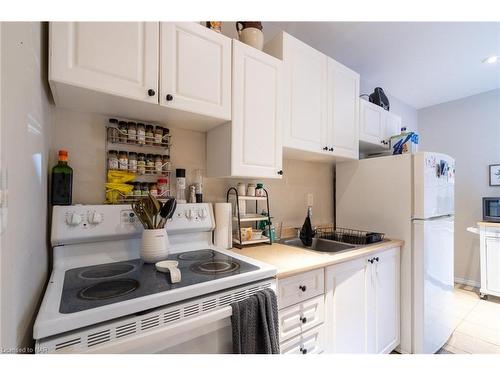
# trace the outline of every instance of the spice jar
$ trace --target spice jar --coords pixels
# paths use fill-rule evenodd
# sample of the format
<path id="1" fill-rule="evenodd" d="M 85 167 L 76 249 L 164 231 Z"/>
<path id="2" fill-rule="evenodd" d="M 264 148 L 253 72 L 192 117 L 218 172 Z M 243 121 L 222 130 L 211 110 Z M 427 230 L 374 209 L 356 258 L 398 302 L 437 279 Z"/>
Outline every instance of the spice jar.
<path id="1" fill-rule="evenodd" d="M 265 196 L 264 190 L 263 188 L 263 184 L 261 183 L 257 183 L 255 192 L 255 196 L 257 197 L 261 197 Z"/>
<path id="2" fill-rule="evenodd" d="M 162 155 L 154 155 L 154 173 L 159 174 L 163 173 L 162 172 L 163 161 L 162 160 Z"/>
<path id="3" fill-rule="evenodd" d="M 146 133 L 145 130 L 145 125 L 142 123 L 137 123 L 137 143 L 141 145 L 143 145 L 146 143 L 145 140 Z"/>
<path id="4" fill-rule="evenodd" d="M 137 157 L 137 172 L 140 176 L 141 175 L 145 174 L 146 168 L 146 157 L 144 153 L 139 153 Z"/>
<path id="5" fill-rule="evenodd" d="M 146 125 L 145 136 L 145 143 L 148 145 L 152 145 L 154 141 L 154 129 L 153 125 Z"/>
<path id="6" fill-rule="evenodd" d="M 128 138 L 128 143 L 132 144 L 136 144 L 137 142 L 137 126 L 135 122 L 128 122 L 127 128 Z"/>
<path id="7" fill-rule="evenodd" d="M 162 167 L 162 171 L 164 174 L 167 173 L 171 171 L 171 167 L 170 156 L 168 155 L 164 155 L 163 158 L 162 163 L 163 163 Z"/>
<path id="8" fill-rule="evenodd" d="M 245 196 L 246 192 L 246 188 L 244 183 L 241 182 L 237 184 L 237 191 L 239 196 Z"/>
<path id="9" fill-rule="evenodd" d="M 109 150 L 108 153 L 108 169 L 112 170 L 116 170 L 119 169 L 118 153 L 114 150 Z"/>
<path id="10" fill-rule="evenodd" d="M 251 183 L 248 183 L 247 188 L 247 196 L 255 196 L 255 191 L 256 189 L 255 184 Z"/>
<path id="11" fill-rule="evenodd" d="M 166 146 L 167 145 L 169 144 L 169 129 L 167 128 L 163 128 L 162 145 Z"/>
<path id="12" fill-rule="evenodd" d="M 118 125 L 119 135 L 119 142 L 122 143 L 126 143 L 128 138 L 128 127 L 127 122 L 123 121 L 119 121 Z"/>
<path id="13" fill-rule="evenodd" d="M 141 195 L 143 196 L 147 196 L 149 192 L 149 184 L 146 182 L 142 182 L 141 184 L 140 182 L 141 190 Z"/>
<path id="14" fill-rule="evenodd" d="M 120 151 L 118 156 L 119 168 L 121 170 L 128 170 L 128 157 L 127 152 L 123 151 Z"/>
<path id="15" fill-rule="evenodd" d="M 157 184 L 154 182 L 150 183 L 149 184 L 149 193 L 154 196 L 158 196 L 158 193 Z"/>
<path id="16" fill-rule="evenodd" d="M 128 156 L 128 168 L 130 172 L 136 173 L 137 171 L 137 153 L 135 152 L 130 152 Z"/>
<path id="17" fill-rule="evenodd" d="M 157 182 L 158 195 L 161 197 L 162 197 L 166 198 L 168 194 L 168 180 L 165 178 L 159 178 Z"/>
<path id="18" fill-rule="evenodd" d="M 135 196 L 139 195 L 139 197 L 142 193 L 141 188 L 141 183 L 139 182 L 134 182 L 133 187 L 133 195 Z"/>
<path id="19" fill-rule="evenodd" d="M 157 145 L 161 145 L 163 134 L 163 128 L 159 126 L 156 126 L 154 134 L 154 144 Z"/>
<path id="20" fill-rule="evenodd" d="M 153 174 L 155 169 L 155 164 L 153 154 L 147 154 L 146 157 L 146 174 Z"/>
<path id="21" fill-rule="evenodd" d="M 117 143 L 119 139 L 118 124 L 118 120 L 114 118 L 112 118 L 108 120 L 109 125 L 107 131 L 108 137 L 108 141 L 112 142 L 113 143 Z"/>

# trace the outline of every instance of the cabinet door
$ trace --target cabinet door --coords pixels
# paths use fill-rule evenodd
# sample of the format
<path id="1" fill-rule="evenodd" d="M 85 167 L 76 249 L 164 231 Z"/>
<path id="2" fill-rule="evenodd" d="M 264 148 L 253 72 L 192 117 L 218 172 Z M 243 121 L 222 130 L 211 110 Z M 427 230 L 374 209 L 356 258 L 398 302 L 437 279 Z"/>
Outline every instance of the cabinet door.
<path id="1" fill-rule="evenodd" d="M 327 327 L 328 342 L 325 350 L 330 353 L 367 353 L 368 349 L 368 344 L 367 340 L 368 328 L 367 316 L 368 312 L 368 299 L 367 260 L 363 258 L 328 267 L 326 273 L 327 280 L 326 281 L 327 288 L 326 299 L 326 314 L 325 318 Z"/>
<path id="2" fill-rule="evenodd" d="M 500 266 L 500 239 L 487 237 L 486 240 L 486 281 L 487 285 L 486 286 L 488 290 L 500 293 L 500 274 L 499 270 Z"/>
<path id="3" fill-rule="evenodd" d="M 56 81 L 97 91 L 147 102 L 158 103 L 158 66 L 159 44 L 159 24 L 155 22 L 51 22 L 50 27 L 50 57 L 49 80 Z"/>
<path id="4" fill-rule="evenodd" d="M 161 93 L 160 104 L 169 107 L 222 119 L 231 120 L 231 40 L 225 36 L 196 23 L 161 23 L 160 68 L 161 77 L 160 84 Z"/>
<path id="5" fill-rule="evenodd" d="M 369 102 L 365 100 L 360 100 L 361 119 L 360 126 L 360 140 L 370 143 L 378 145 L 382 145 L 382 139 L 384 120 L 384 114 L 382 109 Z"/>
<path id="6" fill-rule="evenodd" d="M 324 338 L 325 336 L 324 325 L 320 325 L 318 326 L 298 335 L 291 339 L 280 344 L 280 350 L 281 354 L 319 354 L 323 353 L 324 349 L 325 342 Z"/>
<path id="7" fill-rule="evenodd" d="M 314 298 L 286 308 L 279 311 L 279 329 L 280 341 L 285 341 L 292 337 L 302 333 L 313 327 L 323 323 L 324 319 L 324 295 L 319 296 Z"/>
<path id="8" fill-rule="evenodd" d="M 327 113 L 326 104 L 327 74 L 327 56 L 289 35 L 284 35 L 283 57 L 285 73 L 284 134 L 284 146 L 307 151 L 320 152 L 326 145 L 326 129 Z"/>
<path id="9" fill-rule="evenodd" d="M 236 176 L 278 178 L 282 178 L 278 173 L 282 168 L 282 61 L 238 41 L 233 40 L 233 107 L 231 155 L 232 175 Z"/>
<path id="10" fill-rule="evenodd" d="M 389 353 L 399 344 L 400 320 L 400 293 L 399 286 L 400 282 L 399 271 L 399 253 L 398 249 L 391 249 L 374 255 L 369 258 L 375 258 L 373 264 L 370 264 L 370 270 L 371 274 L 369 278 L 373 280 L 374 293 L 370 293 L 375 296 L 375 305 L 370 310 L 370 315 L 375 317 L 374 351 L 369 352 L 382 353 Z"/>
<path id="11" fill-rule="evenodd" d="M 359 155 L 359 82 L 359 75 L 336 61 L 328 58 L 328 117 L 327 130 L 328 136 L 327 146 L 334 149 L 334 155 L 351 158 L 358 159 Z"/>
<path id="12" fill-rule="evenodd" d="M 401 126 L 402 122 L 400 117 L 396 115 L 389 112 L 387 112 L 385 118 L 385 124 L 383 138 L 388 141 L 390 137 L 400 134 Z"/>

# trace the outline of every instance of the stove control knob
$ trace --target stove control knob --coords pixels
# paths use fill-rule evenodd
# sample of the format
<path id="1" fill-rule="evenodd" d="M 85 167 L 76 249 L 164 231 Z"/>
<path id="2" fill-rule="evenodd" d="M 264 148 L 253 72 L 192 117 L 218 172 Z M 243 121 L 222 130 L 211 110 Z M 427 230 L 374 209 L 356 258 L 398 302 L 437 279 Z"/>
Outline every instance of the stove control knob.
<path id="1" fill-rule="evenodd" d="M 191 219 L 193 216 L 193 210 L 191 209 L 187 209 L 185 212 L 185 214 L 186 218 Z"/>
<path id="2" fill-rule="evenodd" d="M 202 208 L 199 212 L 199 217 L 203 219 L 207 217 L 207 210 L 204 208 Z"/>
<path id="3" fill-rule="evenodd" d="M 68 215 L 66 219 L 66 223 L 71 226 L 76 226 L 80 224 L 82 220 L 81 215 L 77 213 L 72 213 Z"/>
<path id="4" fill-rule="evenodd" d="M 93 211 L 95 212 L 90 213 L 88 219 L 89 223 L 92 224 L 96 224 L 96 225 L 102 222 L 103 218 L 101 214 L 97 212 Z"/>

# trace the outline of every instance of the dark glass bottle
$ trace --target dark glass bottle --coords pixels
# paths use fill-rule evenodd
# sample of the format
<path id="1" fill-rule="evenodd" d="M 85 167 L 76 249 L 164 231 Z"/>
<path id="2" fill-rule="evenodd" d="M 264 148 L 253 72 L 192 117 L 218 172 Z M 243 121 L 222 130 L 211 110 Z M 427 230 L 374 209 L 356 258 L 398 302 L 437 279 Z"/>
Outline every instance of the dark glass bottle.
<path id="1" fill-rule="evenodd" d="M 72 186 L 73 172 L 72 168 L 68 164 L 68 152 L 64 150 L 59 150 L 59 160 L 57 165 L 52 168 L 51 202 L 54 205 L 72 205 Z"/>

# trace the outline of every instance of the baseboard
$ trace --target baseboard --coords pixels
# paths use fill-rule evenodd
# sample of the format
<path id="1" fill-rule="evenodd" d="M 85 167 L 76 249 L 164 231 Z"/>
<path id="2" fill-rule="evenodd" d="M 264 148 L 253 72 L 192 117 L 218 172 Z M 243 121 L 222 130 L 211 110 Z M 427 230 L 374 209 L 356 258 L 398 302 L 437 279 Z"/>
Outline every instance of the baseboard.
<path id="1" fill-rule="evenodd" d="M 476 288 L 480 288 L 481 285 L 479 281 L 471 280 L 458 277 L 455 277 L 454 280 L 455 283 L 461 284 L 474 287 Z"/>

